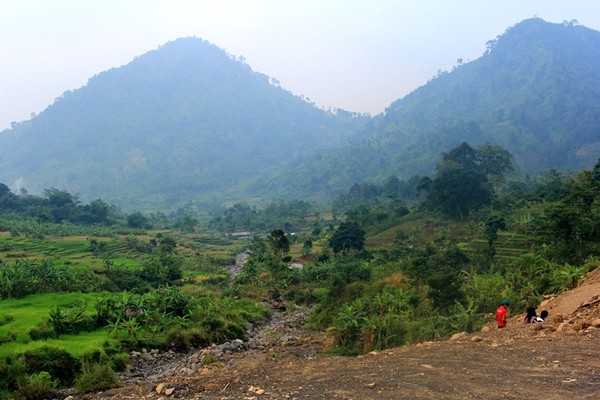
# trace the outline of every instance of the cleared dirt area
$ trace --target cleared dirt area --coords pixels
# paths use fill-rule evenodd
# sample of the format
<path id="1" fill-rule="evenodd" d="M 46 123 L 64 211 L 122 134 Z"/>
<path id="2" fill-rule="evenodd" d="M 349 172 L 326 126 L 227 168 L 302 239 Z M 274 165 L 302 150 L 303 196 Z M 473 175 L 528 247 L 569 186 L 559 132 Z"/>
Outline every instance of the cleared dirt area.
<path id="1" fill-rule="evenodd" d="M 523 324 L 523 314 L 512 316 L 506 329 L 498 329 L 491 325 L 474 334 L 455 335 L 454 339 L 387 350 L 354 358 L 327 355 L 323 351 L 327 343 L 311 341 L 265 351 L 249 351 L 231 356 L 226 362 L 211 364 L 192 376 L 178 376 L 159 382 L 148 382 L 81 397 L 87 399 L 181 398 L 196 399 L 518 399 L 600 399 L 600 270 L 589 275 L 585 282 L 577 288 L 550 300 L 543 307 L 551 312 L 545 323 Z"/>

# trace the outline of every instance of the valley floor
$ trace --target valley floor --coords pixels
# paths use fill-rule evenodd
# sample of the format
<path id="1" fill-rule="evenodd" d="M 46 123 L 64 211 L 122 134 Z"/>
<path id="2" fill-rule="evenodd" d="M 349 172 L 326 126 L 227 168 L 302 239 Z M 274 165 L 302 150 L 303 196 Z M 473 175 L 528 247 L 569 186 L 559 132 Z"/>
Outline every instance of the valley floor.
<path id="1" fill-rule="evenodd" d="M 596 270 L 580 287 L 551 300 L 545 307 L 551 312 L 548 320 L 541 324 L 522 324 L 522 313 L 510 319 L 508 328 L 500 330 L 491 325 L 474 334 L 463 334 L 449 340 L 391 349 L 354 358 L 334 356 L 302 350 L 315 346 L 315 342 L 262 350 L 252 350 L 232 355 L 227 362 L 209 365 L 193 376 L 177 376 L 158 382 L 141 383 L 79 398 L 84 399 L 135 399 L 146 398 L 229 399 L 478 399 L 538 399 L 542 400 L 577 399 L 597 399 L 600 395 L 600 329 L 593 327 L 600 324 L 600 270 Z M 171 395 L 157 393 L 156 386 L 164 382 L 164 388 L 174 389 Z"/>

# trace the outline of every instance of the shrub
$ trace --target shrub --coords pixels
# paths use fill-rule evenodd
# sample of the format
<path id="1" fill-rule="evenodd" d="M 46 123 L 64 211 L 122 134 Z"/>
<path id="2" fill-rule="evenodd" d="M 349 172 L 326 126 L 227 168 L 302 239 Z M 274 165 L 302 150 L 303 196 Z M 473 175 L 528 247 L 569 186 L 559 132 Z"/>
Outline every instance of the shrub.
<path id="1" fill-rule="evenodd" d="M 51 338 L 56 338 L 57 334 L 54 329 L 45 322 L 31 329 L 28 333 L 32 341 L 43 340 Z"/>
<path id="2" fill-rule="evenodd" d="M 188 330 L 188 333 L 190 337 L 190 345 L 198 347 L 205 347 L 210 345 L 210 335 L 204 330 L 198 327 L 195 327 Z"/>
<path id="3" fill-rule="evenodd" d="M 18 396 L 27 399 L 41 399 L 46 398 L 54 392 L 54 389 L 58 386 L 56 381 L 52 379 L 51 375 L 45 371 L 26 376 L 23 381 L 19 386 L 18 392 Z"/>
<path id="4" fill-rule="evenodd" d="M 124 371 L 127 367 L 130 361 L 130 358 L 128 353 L 116 353 L 118 354 L 114 354 L 111 358 L 111 362 L 112 368 L 115 371 Z"/>
<path id="5" fill-rule="evenodd" d="M 32 374 L 42 372 L 48 372 L 52 378 L 57 379 L 61 385 L 68 385 L 72 384 L 75 377 L 81 368 L 81 362 L 65 350 L 56 347 L 48 346 L 43 346 L 23 353 L 22 357 L 28 373 Z"/>
<path id="6" fill-rule="evenodd" d="M 109 365 L 94 364 L 88 368 L 84 368 L 84 370 L 77 378 L 75 382 L 75 387 L 78 393 L 88 393 L 94 391 L 107 389 L 117 387 L 119 386 L 118 376 Z"/>
<path id="7" fill-rule="evenodd" d="M 95 318 L 87 312 L 87 304 L 83 302 L 79 301 L 64 307 L 56 307 L 49 313 L 50 322 L 56 334 L 62 334 L 67 333 L 76 334 L 85 331 L 89 331 L 95 329 Z"/>
<path id="8" fill-rule="evenodd" d="M 173 329 L 168 332 L 167 339 L 170 347 L 177 351 L 184 351 L 190 348 L 191 344 L 191 335 L 187 331 L 180 329 Z"/>
<path id="9" fill-rule="evenodd" d="M 27 375 L 26 367 L 22 360 L 17 358 L 9 357 L 5 359 L 0 359 L 0 398 L 3 398 L 1 392 L 13 392 L 17 390 L 20 382 L 24 380 Z"/>

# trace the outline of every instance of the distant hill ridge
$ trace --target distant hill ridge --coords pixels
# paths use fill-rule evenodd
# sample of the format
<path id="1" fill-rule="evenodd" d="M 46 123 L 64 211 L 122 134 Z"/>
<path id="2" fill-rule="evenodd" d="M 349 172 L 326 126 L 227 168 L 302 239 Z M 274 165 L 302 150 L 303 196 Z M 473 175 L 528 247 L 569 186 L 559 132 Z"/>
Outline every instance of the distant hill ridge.
<path id="1" fill-rule="evenodd" d="M 296 163 L 291 175 L 272 177 L 266 186 L 255 185 L 257 191 L 273 190 L 282 194 L 314 193 L 316 180 L 321 188 L 328 186 L 333 192 L 346 191 L 353 183 L 386 178 L 393 174 L 404 180 L 417 174 L 431 174 L 442 153 L 465 141 L 473 146 L 485 142 L 502 145 L 513 154 L 520 173 L 534 174 L 543 170 L 551 169 L 575 171 L 593 166 L 600 156 L 600 32 L 573 23 L 553 24 L 536 18 L 523 21 L 510 28 L 501 36 L 488 42 L 488 51 L 479 59 L 456 66 L 451 72 L 443 72 L 405 97 L 394 102 L 373 123 L 369 138 L 352 146 L 307 159 L 302 163 Z"/>
<path id="2" fill-rule="evenodd" d="M 297 198 L 326 201 L 357 182 L 382 179 L 394 174 L 402 179 L 432 173 L 441 153 L 466 140 L 471 146 L 486 142 L 502 145 L 514 154 L 521 173 L 535 173 L 544 169 L 577 170 L 593 166 L 600 153 L 600 33 L 574 23 L 552 24 L 539 19 L 527 19 L 506 30 L 504 34 L 488 42 L 488 50 L 479 59 L 456 66 L 452 71 L 442 73 L 405 97 L 390 104 L 384 114 L 371 118 L 346 112 L 329 113 L 288 92 L 266 76 L 251 70 L 242 60 L 231 57 L 218 47 L 196 38 L 177 39 L 134 59 L 130 64 L 94 76 L 85 87 L 67 93 L 34 118 L 0 134 L 0 181 L 14 187 L 18 179 L 33 192 L 54 186 L 79 193 L 86 199 L 101 197 L 122 206 L 149 210 L 201 201 L 200 206 L 244 199 Z"/>
<path id="3" fill-rule="evenodd" d="M 0 181 L 12 186 L 20 179 L 27 189 L 39 192 L 45 188 L 56 187 L 79 193 L 88 198 L 101 197 L 122 205 L 146 208 L 176 204 L 191 199 L 198 193 L 215 193 L 304 152 L 343 145 L 369 118 L 338 110 L 334 113 L 325 111 L 283 89 L 265 75 L 255 72 L 240 59 L 235 59 L 214 45 L 196 38 L 182 38 L 166 44 L 135 59 L 123 67 L 115 68 L 92 77 L 86 86 L 66 93 L 36 117 L 0 134 Z"/>

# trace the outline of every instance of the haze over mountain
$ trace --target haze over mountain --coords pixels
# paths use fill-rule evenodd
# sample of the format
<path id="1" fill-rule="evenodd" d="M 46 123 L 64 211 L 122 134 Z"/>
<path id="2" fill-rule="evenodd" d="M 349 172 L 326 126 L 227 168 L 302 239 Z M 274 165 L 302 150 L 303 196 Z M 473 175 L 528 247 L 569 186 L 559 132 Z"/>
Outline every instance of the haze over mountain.
<path id="1" fill-rule="evenodd" d="M 156 209 L 195 200 L 242 200 L 252 196 L 264 198 L 293 197 L 309 200 L 322 199 L 347 190 L 353 183 L 395 175 L 401 178 L 431 173 L 441 153 L 462 142 L 500 144 L 513 153 L 522 172 L 533 173 L 550 168 L 562 170 L 589 167 L 599 158 L 600 142 L 600 33 L 572 23 L 551 24 L 537 18 L 519 23 L 488 44 L 488 51 L 476 61 L 459 64 L 452 72 L 443 72 L 419 89 L 391 104 L 384 114 L 371 119 L 346 112 L 329 113 L 292 94 L 213 45 L 194 38 L 178 39 L 139 57 L 127 65 L 94 76 L 85 87 L 65 94 L 39 115 L 0 134 L 0 180 L 15 189 L 15 181 L 34 193 L 50 187 L 63 188 L 89 199 L 100 197 L 127 208 Z"/>
<path id="2" fill-rule="evenodd" d="M 517 24 L 495 39 L 488 42 L 488 51 L 476 61 L 457 65 L 451 72 L 441 72 L 425 85 L 391 104 L 383 116 L 375 121 L 369 138 L 358 144 L 323 155 L 314 156 L 299 162 L 284 176 L 270 179 L 268 187 L 258 183 L 253 187 L 258 191 L 277 191 L 282 195 L 322 192 L 329 194 L 347 189 L 355 182 L 386 178 L 393 174 L 403 180 L 417 174 L 431 174 L 442 153 L 465 141 L 472 145 L 487 142 L 503 146 L 513 154 L 520 173 L 536 173 L 546 169 L 575 170 L 592 166 L 600 156 L 600 32 L 570 23 L 554 24 L 538 19 L 529 19 Z"/>
<path id="3" fill-rule="evenodd" d="M 109 70 L 94 77 L 83 88 L 65 93 L 39 115 L 0 134 L 0 181 L 12 186 L 21 185 L 30 191 L 39 193 L 44 189 L 55 187 L 81 194 L 85 198 L 101 197 L 126 207 L 151 208 L 179 203 L 198 194 L 215 193 L 246 178 L 254 177 L 262 170 L 282 163 L 305 151 L 339 146 L 346 143 L 368 118 L 339 110 L 327 112 L 288 92 L 266 76 L 251 70 L 242 59 L 234 59 L 218 47 L 196 38 L 181 38 L 136 58 L 126 66 Z"/>

